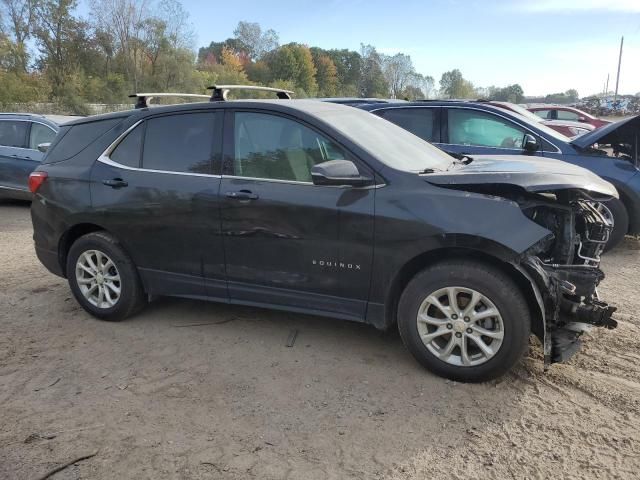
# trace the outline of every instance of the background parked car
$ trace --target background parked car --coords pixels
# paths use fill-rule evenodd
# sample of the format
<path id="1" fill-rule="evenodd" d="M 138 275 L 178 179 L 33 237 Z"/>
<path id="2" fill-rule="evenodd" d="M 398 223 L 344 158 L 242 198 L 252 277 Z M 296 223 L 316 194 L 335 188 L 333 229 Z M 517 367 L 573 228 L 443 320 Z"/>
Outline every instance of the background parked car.
<path id="1" fill-rule="evenodd" d="M 58 131 L 59 125 L 79 117 L 51 115 L 45 116 L 41 115 L 13 113 L 1 113 L 0 118 L 0 198 L 8 198 L 30 200 L 31 196 L 28 186 L 28 176 L 39 164 L 45 154 L 38 149 L 38 145 L 45 144 L 52 142 Z"/>
<path id="2" fill-rule="evenodd" d="M 588 113 L 573 107 L 554 105 L 533 105 L 526 108 L 544 120 L 554 120 L 573 121 L 592 125 L 597 128 L 610 123 L 610 121 L 598 118 Z"/>
<path id="3" fill-rule="evenodd" d="M 532 155 L 559 159 L 587 168 L 610 182 L 617 188 L 620 198 L 611 200 L 608 205 L 615 220 L 615 227 L 608 245 L 609 249 L 621 241 L 626 233 L 636 234 L 640 232 L 640 186 L 638 142 L 640 127 L 640 116 L 632 117 L 596 130 L 572 140 L 538 122 L 532 122 L 522 116 L 484 102 L 452 101 L 413 102 L 401 105 L 384 104 L 364 105 L 358 107 L 376 114 L 406 129 L 453 155 L 459 157 L 475 155 Z M 614 145 L 607 151 L 593 147 L 600 142 Z"/>
<path id="4" fill-rule="evenodd" d="M 577 122 L 566 120 L 546 120 L 523 107 L 514 103 L 497 101 L 489 101 L 486 103 L 517 113 L 534 122 L 541 123 L 557 131 L 570 138 L 574 138 L 594 130 L 596 127 L 590 124 Z"/>

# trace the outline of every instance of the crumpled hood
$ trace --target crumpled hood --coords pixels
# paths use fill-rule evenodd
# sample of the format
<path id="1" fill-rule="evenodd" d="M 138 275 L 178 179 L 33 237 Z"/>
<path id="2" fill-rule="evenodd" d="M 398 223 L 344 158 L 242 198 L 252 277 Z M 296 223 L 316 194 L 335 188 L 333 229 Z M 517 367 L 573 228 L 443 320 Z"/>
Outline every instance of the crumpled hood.
<path id="1" fill-rule="evenodd" d="M 512 185 L 520 187 L 529 192 L 552 192 L 560 190 L 575 189 L 583 190 L 595 194 L 599 197 L 618 197 L 615 187 L 592 172 L 583 168 L 562 161 L 532 156 L 521 155 L 492 157 L 488 156 L 473 156 L 473 161 L 466 165 L 454 165 L 447 171 L 425 175 L 425 180 L 432 184 L 440 186 L 489 185 L 493 184 Z"/>

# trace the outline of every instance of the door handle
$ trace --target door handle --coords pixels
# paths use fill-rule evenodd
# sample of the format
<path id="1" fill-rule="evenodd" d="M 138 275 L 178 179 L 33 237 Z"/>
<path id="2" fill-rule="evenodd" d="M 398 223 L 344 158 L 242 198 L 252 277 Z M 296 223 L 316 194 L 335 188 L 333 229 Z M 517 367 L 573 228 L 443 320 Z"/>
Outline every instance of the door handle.
<path id="1" fill-rule="evenodd" d="M 240 200 L 255 200 L 259 198 L 259 196 L 247 190 L 243 190 L 237 191 L 226 192 L 225 195 L 228 198 Z"/>
<path id="2" fill-rule="evenodd" d="M 125 181 L 120 178 L 114 178 L 116 179 L 107 180 L 103 180 L 103 184 L 110 187 L 117 189 L 118 188 L 127 187 L 129 183 Z"/>

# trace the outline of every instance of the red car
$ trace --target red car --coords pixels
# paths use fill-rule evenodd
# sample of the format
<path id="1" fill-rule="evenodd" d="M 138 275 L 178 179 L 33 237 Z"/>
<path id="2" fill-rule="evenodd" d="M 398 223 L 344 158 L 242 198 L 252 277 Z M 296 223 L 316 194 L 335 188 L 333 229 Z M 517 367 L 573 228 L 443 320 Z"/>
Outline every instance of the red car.
<path id="1" fill-rule="evenodd" d="M 595 127 L 589 124 L 566 120 L 549 120 L 541 118 L 528 110 L 516 104 L 502 101 L 489 101 L 486 102 L 497 107 L 517 113 L 531 121 L 540 123 L 570 138 L 576 138 L 595 129 Z"/>
<path id="2" fill-rule="evenodd" d="M 597 118 L 590 114 L 575 108 L 567 106 L 549 105 L 539 105 L 527 107 L 528 110 L 534 113 L 541 118 L 545 120 L 563 120 L 579 122 L 585 124 L 589 124 L 597 128 L 612 122 Z"/>

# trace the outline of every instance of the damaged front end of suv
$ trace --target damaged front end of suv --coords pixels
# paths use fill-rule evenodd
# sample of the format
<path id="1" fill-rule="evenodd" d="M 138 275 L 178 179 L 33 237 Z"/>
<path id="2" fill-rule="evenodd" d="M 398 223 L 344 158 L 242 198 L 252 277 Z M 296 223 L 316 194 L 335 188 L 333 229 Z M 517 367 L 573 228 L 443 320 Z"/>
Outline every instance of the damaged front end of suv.
<path id="1" fill-rule="evenodd" d="M 488 157 L 478 156 L 459 164 L 447 172 L 429 176 L 429 182 L 443 187 L 483 194 L 514 202 L 528 219 L 547 230 L 548 234 L 510 260 L 511 264 L 529 281 L 539 307 L 541 320 L 532 330 L 544 344 L 545 368 L 553 363 L 565 361 L 579 349 L 581 335 L 594 326 L 616 329 L 617 323 L 611 316 L 617 309 L 600 300 L 596 289 L 605 276 L 600 267 L 600 259 L 613 229 L 613 216 L 604 202 L 618 196 L 613 186 L 590 172 L 578 167 L 561 162 L 537 158 L 515 157 L 503 157 L 498 161 Z"/>
<path id="2" fill-rule="evenodd" d="M 599 299 L 597 288 L 605 276 L 600 267 L 600 258 L 613 227 L 610 212 L 601 201 L 609 198 L 595 198 L 584 190 L 563 190 L 555 193 L 530 195 L 516 199 L 527 217 L 553 233 L 530 248 L 520 256 L 518 268 L 523 269 L 535 284 L 543 318 L 544 331 L 540 332 L 544 347 L 545 366 L 568 359 L 579 349 L 580 343 L 579 337 L 593 325 L 612 329 L 618 324 L 611 316 L 616 309 Z"/>

